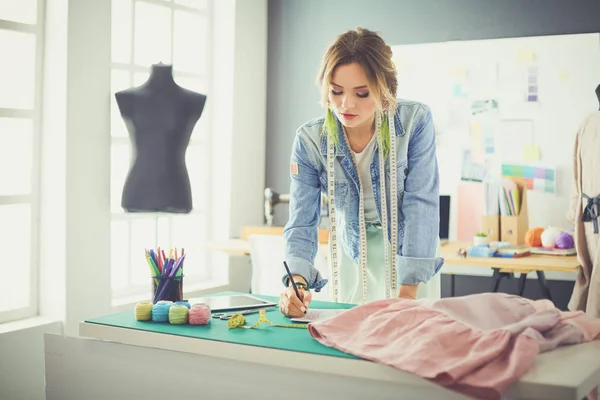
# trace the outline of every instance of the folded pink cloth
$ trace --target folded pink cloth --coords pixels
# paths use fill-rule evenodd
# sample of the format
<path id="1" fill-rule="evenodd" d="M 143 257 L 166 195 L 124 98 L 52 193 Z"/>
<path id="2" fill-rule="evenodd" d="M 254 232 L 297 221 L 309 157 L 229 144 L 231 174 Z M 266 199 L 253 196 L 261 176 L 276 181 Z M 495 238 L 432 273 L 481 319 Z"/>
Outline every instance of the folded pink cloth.
<path id="1" fill-rule="evenodd" d="M 471 397 L 483 399 L 499 399 L 504 390 L 528 371 L 538 353 L 551 350 L 561 345 L 575 344 L 598 339 L 600 335 L 600 320 L 591 318 L 580 312 L 562 312 L 548 300 L 533 301 L 517 296 L 500 293 L 485 293 L 453 298 L 410 300 L 394 298 L 361 305 L 326 320 L 310 323 L 308 329 L 313 338 L 325 345 L 359 357 L 409 372 Z"/>

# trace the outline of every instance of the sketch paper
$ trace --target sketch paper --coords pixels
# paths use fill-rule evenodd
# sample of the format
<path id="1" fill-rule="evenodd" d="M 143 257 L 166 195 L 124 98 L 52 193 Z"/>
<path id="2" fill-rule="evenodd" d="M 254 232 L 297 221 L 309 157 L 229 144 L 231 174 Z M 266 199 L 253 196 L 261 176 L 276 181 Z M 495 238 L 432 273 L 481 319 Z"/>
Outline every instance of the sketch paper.
<path id="1" fill-rule="evenodd" d="M 291 318 L 291 321 L 294 322 L 307 323 L 330 318 L 343 312 L 348 310 L 342 309 L 309 309 L 306 316 L 301 318 Z"/>

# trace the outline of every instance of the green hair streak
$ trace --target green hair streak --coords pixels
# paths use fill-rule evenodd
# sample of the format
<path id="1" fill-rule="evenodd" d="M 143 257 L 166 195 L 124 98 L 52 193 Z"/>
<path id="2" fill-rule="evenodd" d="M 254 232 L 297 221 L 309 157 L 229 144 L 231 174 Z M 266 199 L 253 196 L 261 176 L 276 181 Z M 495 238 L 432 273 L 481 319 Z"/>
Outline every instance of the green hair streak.
<path id="1" fill-rule="evenodd" d="M 330 109 L 328 107 L 326 114 L 324 122 L 321 133 L 328 135 L 328 140 L 332 141 L 336 147 L 339 146 L 339 136 L 338 132 L 337 123 Z M 390 139 L 389 124 L 387 114 L 388 113 L 384 113 L 382 119 L 381 126 L 382 144 L 384 157 L 384 161 L 389 156 L 390 146 Z"/>

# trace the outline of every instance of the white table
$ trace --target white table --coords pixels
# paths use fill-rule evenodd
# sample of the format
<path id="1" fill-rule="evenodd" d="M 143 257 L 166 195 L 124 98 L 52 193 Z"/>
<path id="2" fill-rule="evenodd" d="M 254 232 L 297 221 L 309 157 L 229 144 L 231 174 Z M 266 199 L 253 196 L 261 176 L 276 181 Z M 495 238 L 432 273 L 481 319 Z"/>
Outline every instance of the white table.
<path id="1" fill-rule="evenodd" d="M 46 334 L 46 400 L 144 399 L 155 400 L 199 398 L 206 399 L 326 399 L 330 400 L 373 399 L 464 399 L 465 397 L 411 374 L 367 361 L 295 352 L 191 338 L 82 322 L 80 326 L 80 338 Z M 534 368 L 508 391 L 506 399 L 535 399 L 580 400 L 600 381 L 600 341 L 562 348 L 538 356 Z"/>

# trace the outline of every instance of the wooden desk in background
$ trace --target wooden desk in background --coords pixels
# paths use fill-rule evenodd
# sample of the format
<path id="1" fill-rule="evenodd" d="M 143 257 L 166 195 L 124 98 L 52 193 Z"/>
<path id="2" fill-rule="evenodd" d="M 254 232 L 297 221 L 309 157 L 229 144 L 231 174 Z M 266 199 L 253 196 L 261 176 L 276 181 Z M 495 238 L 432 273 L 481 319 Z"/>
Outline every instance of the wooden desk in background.
<path id="1" fill-rule="evenodd" d="M 551 295 L 546 280 L 545 271 L 552 272 L 569 272 L 573 273 L 577 272 L 580 266 L 576 256 L 561 256 L 532 254 L 528 256 L 517 258 L 487 257 L 463 257 L 458 254 L 460 249 L 467 249 L 471 243 L 467 242 L 449 242 L 442 247 L 442 253 L 445 265 L 459 265 L 466 266 L 487 267 L 493 269 L 493 284 L 492 291 L 496 292 L 503 277 L 511 280 L 515 273 L 520 273 L 519 280 L 518 294 L 522 296 L 524 291 L 528 273 L 535 271 L 537 275 L 537 279 L 542 293 L 546 298 L 551 299 Z M 450 273 L 451 277 L 451 295 L 454 296 L 454 275 Z"/>
<path id="2" fill-rule="evenodd" d="M 517 258 L 483 257 L 463 257 L 458 255 L 459 249 L 467 249 L 470 244 L 469 242 L 447 242 L 442 245 L 442 254 L 445 265 L 456 265 L 489 268 L 493 269 L 493 280 L 492 291 L 497 292 L 502 278 L 512 279 L 515 273 L 519 273 L 518 294 L 523 296 L 528 274 L 535 271 L 542 293 L 546 298 L 551 299 L 551 294 L 546 281 L 545 272 L 563 272 L 576 273 L 580 266 L 576 256 L 554 256 L 533 254 L 525 257 Z M 214 251 L 221 251 L 234 255 L 250 255 L 250 249 L 247 239 L 248 235 L 257 233 L 268 234 L 281 234 L 283 227 L 249 227 L 242 230 L 243 237 L 207 244 L 206 249 Z M 328 230 L 320 230 L 319 240 L 322 245 L 327 244 Z M 451 296 L 455 295 L 455 274 L 444 272 L 442 267 L 442 272 L 451 276 Z"/>
<path id="3" fill-rule="evenodd" d="M 217 242 L 211 242 L 207 243 L 204 247 L 205 250 L 214 251 L 221 251 L 226 253 L 230 255 L 243 256 L 250 255 L 250 246 L 248 241 L 243 239 L 235 238 Z"/>
<path id="4" fill-rule="evenodd" d="M 241 229 L 241 240 L 247 240 L 250 235 L 255 234 L 278 235 L 283 235 L 283 231 L 284 227 L 280 226 L 246 226 Z M 329 237 L 329 230 L 320 228 L 318 230 L 318 242 L 321 244 L 327 244 Z"/>
<path id="5" fill-rule="evenodd" d="M 283 235 L 283 227 L 279 226 L 246 226 L 241 229 L 240 238 L 231 238 L 227 240 L 218 242 L 210 242 L 203 248 L 213 251 L 222 251 L 231 255 L 250 255 L 250 247 L 248 241 L 248 237 L 253 234 L 274 235 Z M 318 240 L 321 245 L 325 245 L 328 243 L 329 233 L 328 229 L 318 229 Z"/>

